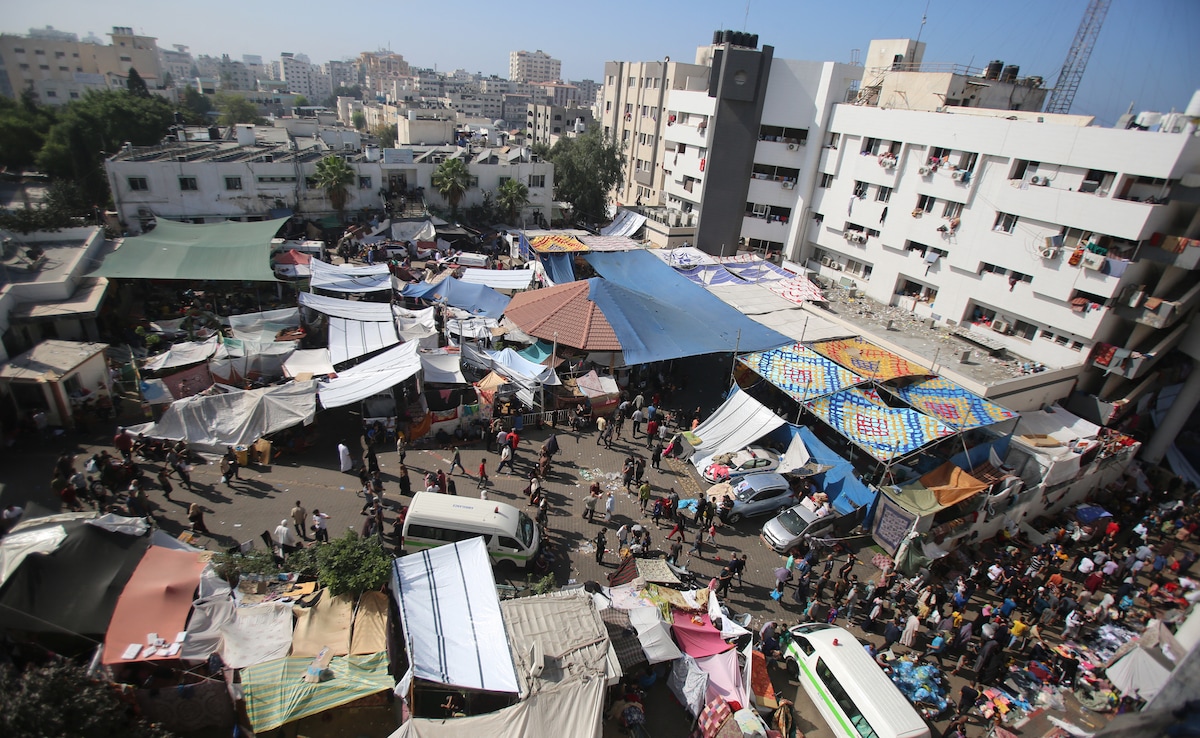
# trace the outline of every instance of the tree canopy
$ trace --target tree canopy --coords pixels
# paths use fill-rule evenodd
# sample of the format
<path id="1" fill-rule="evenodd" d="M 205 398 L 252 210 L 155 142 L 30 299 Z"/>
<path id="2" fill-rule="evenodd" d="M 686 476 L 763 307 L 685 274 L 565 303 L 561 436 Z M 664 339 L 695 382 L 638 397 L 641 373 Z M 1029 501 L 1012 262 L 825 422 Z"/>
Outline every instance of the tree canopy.
<path id="1" fill-rule="evenodd" d="M 349 197 L 348 187 L 354 182 L 356 176 L 355 172 L 341 157 L 330 154 L 317 162 L 315 179 L 318 187 L 324 190 L 334 208 L 340 213 L 344 210 Z"/>
<path id="2" fill-rule="evenodd" d="M 398 128 L 397 124 L 388 124 L 377 127 L 373 133 L 379 140 L 382 148 L 393 148 L 398 138 Z"/>
<path id="3" fill-rule="evenodd" d="M 0 166 L 16 169 L 22 169 L 33 165 L 38 152 L 43 146 L 47 132 L 54 123 L 56 116 L 53 108 L 39 105 L 31 90 L 24 90 L 18 100 L 0 96 Z"/>
<path id="4" fill-rule="evenodd" d="M 352 122 L 355 129 L 362 130 L 366 127 L 366 115 L 360 111 L 352 113 Z"/>
<path id="5" fill-rule="evenodd" d="M 461 159 L 454 158 L 443 161 L 432 174 L 432 183 L 434 187 L 450 206 L 452 215 L 457 215 L 458 206 L 470 186 L 470 176 L 467 166 Z"/>
<path id="6" fill-rule="evenodd" d="M 576 219 L 598 222 L 605 219 L 609 194 L 621 179 L 625 161 L 622 144 L 605 135 L 597 124 L 576 138 L 560 138 L 550 150 L 548 156 L 555 166 L 554 180 L 555 199 L 570 203 Z"/>
<path id="7" fill-rule="evenodd" d="M 130 67 L 129 75 L 126 81 L 127 90 L 133 95 L 144 98 L 149 98 L 151 94 L 144 80 L 135 68 Z"/>
<path id="8" fill-rule="evenodd" d="M 186 122 L 195 125 L 208 125 L 210 121 L 209 114 L 213 109 L 212 100 L 189 85 L 184 88 L 181 101 Z"/>
<path id="9" fill-rule="evenodd" d="M 507 219 L 508 224 L 517 225 L 521 210 L 529 203 L 528 186 L 516 179 L 508 179 L 500 184 L 497 189 L 496 200 L 498 206 Z"/>
<path id="10" fill-rule="evenodd" d="M 219 123 L 226 126 L 246 123 L 261 124 L 264 120 L 259 116 L 257 107 L 247 99 L 241 96 L 223 92 L 215 94 L 214 99 L 216 107 L 220 112 Z"/>
<path id="11" fill-rule="evenodd" d="M 328 587 L 335 596 L 348 593 L 356 597 L 366 591 L 377 590 L 385 584 L 390 574 L 392 559 L 376 537 L 360 537 L 351 529 L 342 536 L 331 540 L 330 544 L 302 548 L 289 555 L 285 562 L 285 570 L 316 576 L 321 584 Z"/>
<path id="12" fill-rule="evenodd" d="M 336 108 L 336 102 L 338 97 L 351 97 L 357 100 L 362 99 L 362 88 L 358 85 L 354 85 L 349 87 L 340 86 L 334 90 L 332 94 L 320 101 L 323 106 L 330 108 Z"/>

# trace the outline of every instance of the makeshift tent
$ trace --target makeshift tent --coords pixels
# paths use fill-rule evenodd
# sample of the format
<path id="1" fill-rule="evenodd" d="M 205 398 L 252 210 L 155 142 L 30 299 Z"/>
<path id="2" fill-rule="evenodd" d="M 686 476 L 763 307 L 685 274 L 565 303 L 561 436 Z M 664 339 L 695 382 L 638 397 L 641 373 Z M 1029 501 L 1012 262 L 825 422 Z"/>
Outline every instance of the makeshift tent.
<path id="1" fill-rule="evenodd" d="M 283 369 L 285 376 L 292 378 L 304 375 L 308 375 L 312 377 L 322 377 L 335 374 L 335 370 L 330 360 L 329 350 L 325 348 L 318 349 L 306 349 L 294 351 L 283 363 Z"/>
<path id="2" fill-rule="evenodd" d="M 929 370 L 911 363 L 899 356 L 872 344 L 860 337 L 819 342 L 810 345 L 813 350 L 864 377 L 877 381 L 887 381 L 898 377 L 926 375 L 932 374 Z"/>
<path id="3" fill-rule="evenodd" d="M 708 680 L 708 675 L 699 666 L 694 658 L 685 653 L 678 660 L 674 661 L 668 680 L 668 686 L 671 691 L 692 716 L 699 716 L 705 705 Z"/>
<path id="4" fill-rule="evenodd" d="M 112 532 L 87 524 L 82 519 L 60 520 L 55 517 L 43 524 L 31 508 L 18 532 L 61 527 L 67 534 L 55 550 L 48 552 L 29 552 L 15 568 L 0 588 L 0 629 L 58 635 L 75 633 L 97 641 L 107 632 L 118 598 L 149 546 L 149 537 Z"/>
<path id="5" fill-rule="evenodd" d="M 946 462 L 918 480 L 888 491 L 889 496 L 907 510 L 920 516 L 927 516 L 971 497 L 990 486 L 974 478 L 950 462 Z"/>
<path id="6" fill-rule="evenodd" d="M 600 717 L 603 713 L 605 701 L 605 682 L 599 678 L 586 682 L 575 682 L 538 693 L 512 706 L 488 714 L 451 719 L 434 719 L 412 718 L 391 734 L 390 738 L 525 738 L 531 736 L 553 736 L 557 738 L 596 738 L 601 735 Z"/>
<path id="7" fill-rule="evenodd" d="M 598 303 L 614 329 L 630 363 L 644 363 L 658 360 L 722 352 L 763 350 L 790 343 L 787 337 L 735 311 L 702 287 L 675 273 L 672 268 L 644 249 L 622 253 L 588 253 L 585 258 L 605 280 L 592 280 L 590 299 Z"/>
<path id="8" fill-rule="evenodd" d="M 1152 700 L 1167 682 L 1176 664 L 1189 653 L 1173 636 L 1167 626 L 1160 621 L 1155 621 L 1139 637 L 1121 646 L 1109 660 L 1105 668 L 1105 675 L 1123 695 L 1146 700 Z"/>
<path id="9" fill-rule="evenodd" d="M 374 655 L 334 657 L 326 671 L 329 678 L 319 682 L 310 682 L 303 678 L 313 661 L 312 657 L 289 657 L 252 666 L 240 671 L 247 715 L 255 732 L 260 733 L 308 716 L 315 715 L 373 694 L 392 689 L 394 682 L 388 671 L 388 659 L 385 651 Z"/>
<path id="10" fill-rule="evenodd" d="M 574 253 L 540 253 L 536 256 L 544 269 L 547 280 L 552 285 L 558 285 L 575 282 L 574 263 Z"/>
<path id="11" fill-rule="evenodd" d="M 613 672 L 608 668 L 609 644 L 608 631 L 596 608 L 591 595 L 582 590 L 566 593 L 517 598 L 503 601 L 500 607 L 523 697 L 570 683 L 606 679 L 619 677 L 619 666 Z M 580 720 L 586 720 L 590 716 L 576 716 Z"/>
<path id="12" fill-rule="evenodd" d="M 351 636 L 350 654 L 371 654 L 386 650 L 387 645 L 386 632 L 387 614 L 389 606 L 387 594 L 377 591 L 367 591 L 360 596 L 355 610 Z"/>
<path id="13" fill-rule="evenodd" d="M 738 663 L 738 653 L 736 649 L 731 648 L 723 652 L 703 657 L 696 657 L 696 664 L 708 675 L 707 692 L 708 697 L 719 696 L 727 702 L 735 702 L 744 706 L 751 704 Z"/>
<path id="14" fill-rule="evenodd" d="M 817 438 L 810 428 L 788 425 L 788 431 L 802 440 L 810 456 L 810 462 L 816 464 L 822 471 L 811 478 L 814 484 L 827 495 L 834 509 L 845 514 L 852 513 L 856 508 L 866 507 L 870 508 L 875 502 L 877 494 L 859 479 L 851 463 L 831 449 Z"/>
<path id="15" fill-rule="evenodd" d="M 683 654 L 672 640 L 670 625 L 663 620 L 660 610 L 655 607 L 635 607 L 627 611 L 631 625 L 635 628 L 646 659 L 651 665 L 675 660 Z"/>
<path id="16" fill-rule="evenodd" d="M 785 423 L 781 418 L 748 394 L 735 388 L 733 394 L 707 419 L 685 436 L 694 449 L 692 461 L 695 466 L 717 454 L 735 451 L 770 433 Z"/>
<path id="17" fill-rule="evenodd" d="M 201 572 L 207 564 L 207 555 L 185 551 L 150 546 L 120 595 L 105 640 L 102 660 L 104 664 L 171 659 L 177 659 L 179 648 L 173 645 L 177 633 L 184 631 Z M 166 645 L 155 649 L 148 634 L 156 634 Z"/>
<path id="18" fill-rule="evenodd" d="M 827 300 L 820 288 L 806 277 L 797 276 L 787 279 L 774 281 L 766 283 L 767 289 L 791 303 L 800 304 L 807 302 L 826 302 Z"/>
<path id="19" fill-rule="evenodd" d="M 474 315 L 498 319 L 502 316 L 509 302 L 509 298 L 486 285 L 469 283 L 453 278 L 447 278 L 435 284 L 423 283 L 406 285 L 402 291 L 403 296 L 438 302 L 464 310 Z"/>
<path id="20" fill-rule="evenodd" d="M 294 249 L 273 256 L 274 271 L 281 277 L 294 278 L 302 278 L 311 276 L 310 262 L 313 258 L 311 254 L 301 252 Z"/>
<path id="21" fill-rule="evenodd" d="M 405 341 L 412 341 L 436 334 L 436 325 L 433 307 L 415 311 L 409 310 L 394 306 L 393 310 L 400 337 Z"/>
<path id="22" fill-rule="evenodd" d="M 57 550 L 67 536 L 66 528 L 58 520 L 15 532 L 11 532 L 0 539 L 0 588 L 28 555 L 37 553 L 44 554 Z M 95 513 L 74 513 L 74 521 L 93 517 Z"/>
<path id="23" fill-rule="evenodd" d="M 328 341 L 331 361 L 336 365 L 399 343 L 400 339 L 397 333 L 395 324 L 390 318 L 386 321 L 376 321 L 354 320 L 330 316 L 328 320 Z"/>
<path id="24" fill-rule="evenodd" d="M 880 461 L 888 461 L 908 454 L 940 438 L 952 435 L 953 431 L 934 418 L 908 408 L 892 408 L 882 403 L 874 393 L 852 388 L 827 396 L 808 401 L 805 407 L 844 437 Z"/>
<path id="25" fill-rule="evenodd" d="M 628 251 L 643 248 L 640 244 L 623 234 L 605 234 L 602 229 L 602 235 L 582 235 L 577 238 L 591 251 Z"/>
<path id="26" fill-rule="evenodd" d="M 435 225 L 428 221 L 410 221 L 392 222 L 391 227 L 392 240 L 400 242 L 410 241 L 414 242 L 433 242 L 437 236 Z"/>
<path id="27" fill-rule="evenodd" d="M 910 511 L 894 497 L 891 490 L 884 487 L 877 505 L 871 530 L 874 540 L 890 555 L 894 556 L 911 531 L 920 515 Z"/>
<path id="28" fill-rule="evenodd" d="M 630 237 L 636 234 L 646 222 L 646 216 L 632 210 L 620 209 L 615 218 L 610 224 L 602 228 L 600 232 L 602 236 L 617 236 Z"/>
<path id="29" fill-rule="evenodd" d="M 702 286 L 719 285 L 740 285 L 746 283 L 723 266 L 718 264 L 711 265 L 679 266 L 673 267 L 677 273 L 691 281 Z"/>
<path id="30" fill-rule="evenodd" d="M 329 316 L 353 320 L 375 322 L 389 322 L 393 320 L 392 306 L 386 302 L 372 302 L 339 298 L 320 295 L 313 293 L 301 292 L 298 296 L 298 301 L 301 306 Z"/>
<path id="31" fill-rule="evenodd" d="M 533 271 L 528 269 L 509 269 L 499 270 L 476 268 L 465 268 L 460 279 L 463 283 L 484 285 L 499 290 L 521 290 L 528 289 L 533 277 Z"/>
<path id="32" fill-rule="evenodd" d="M 732 646 L 723 640 L 719 631 L 713 626 L 708 614 L 703 614 L 672 610 L 672 623 L 674 636 L 682 651 L 697 660 L 709 656 L 730 650 Z"/>
<path id="33" fill-rule="evenodd" d="M 528 335 L 586 351 L 619 351 L 623 348 L 600 306 L 589 299 L 590 281 L 571 283 L 515 295 L 505 310 L 505 318 Z"/>
<path id="34" fill-rule="evenodd" d="M 756 352 L 740 357 L 739 361 L 796 401 L 802 403 L 810 399 L 834 393 L 863 382 L 863 378 L 800 343 L 760 352 Z"/>
<path id="35" fill-rule="evenodd" d="M 468 384 L 461 370 L 461 354 L 455 349 L 445 348 L 426 352 L 422 351 L 419 355 L 424 379 L 426 383 L 441 384 Z"/>
<path id="36" fill-rule="evenodd" d="M 468 314 L 458 315 L 464 312 L 455 308 L 450 308 L 451 315 L 447 315 L 443 321 L 445 331 L 448 335 L 455 336 L 470 340 L 490 340 L 494 335 L 493 331 L 498 327 L 498 321 L 492 318 L 472 317 Z"/>
<path id="37" fill-rule="evenodd" d="M 283 219 L 246 223 L 230 221 L 206 224 L 188 224 L 159 219 L 154 230 L 139 236 L 122 238 L 117 247 L 90 276 L 133 279 L 244 281 L 277 282 L 270 265 L 271 241 L 287 219 Z"/>
<path id="38" fill-rule="evenodd" d="M 171 368 L 190 365 L 208 360 L 216 351 L 220 344 L 220 337 L 216 335 L 202 342 L 184 342 L 171 345 L 166 352 L 148 358 L 142 368 L 148 371 L 160 371 Z"/>
<path id="39" fill-rule="evenodd" d="M 271 602 L 238 606 L 229 595 L 219 595 L 193 603 L 193 612 L 188 624 L 188 634 L 181 657 L 193 661 L 202 661 L 212 653 L 219 653 L 226 667 L 239 669 L 287 657 L 292 648 L 293 638 L 293 613 L 291 603 Z"/>
<path id="40" fill-rule="evenodd" d="M 1098 443 L 1099 427 L 1075 415 L 1056 405 L 1050 409 L 1025 412 L 1021 414 L 1012 439 L 1016 448 L 1029 458 L 1018 473 L 1030 487 L 1042 483 L 1050 487 L 1072 480 L 1079 474 L 1081 467 L 1081 454 Z"/>
<path id="41" fill-rule="evenodd" d="M 128 427 L 129 432 L 153 438 L 185 440 L 198 451 L 223 453 L 228 446 L 250 445 L 263 436 L 301 424 L 311 422 L 316 412 L 316 381 L 311 380 L 260 389 L 233 392 L 210 396 L 194 396 L 178 400 L 169 407 L 159 421 Z"/>
<path id="42" fill-rule="evenodd" d="M 582 252 L 589 250 L 584 244 L 574 237 L 569 235 L 541 235 L 534 238 L 529 242 L 534 251 L 541 253 Z"/>
<path id="43" fill-rule="evenodd" d="M 292 656 L 316 657 L 324 647 L 330 648 L 333 655 L 345 655 L 349 653 L 354 606 L 354 598 L 345 594 L 334 596 L 329 589 L 323 588 L 316 593 L 316 603 L 311 607 L 294 609 L 296 620 L 292 636 Z"/>
<path id="44" fill-rule="evenodd" d="M 393 563 L 392 592 L 396 599 L 413 674 L 417 679 L 455 686 L 497 692 L 518 693 L 520 688 L 502 617 L 490 561 L 483 538 L 477 537 L 397 558 Z"/>
<path id="45" fill-rule="evenodd" d="M 368 292 L 387 290 L 391 288 L 391 276 L 387 265 L 359 266 L 333 265 L 315 258 L 310 261 L 311 274 L 310 285 L 313 289 L 320 289 L 328 291 L 351 293 Z"/>
<path id="46" fill-rule="evenodd" d="M 743 281 L 750 283 L 772 282 L 793 279 L 795 275 L 757 256 L 747 254 L 733 257 L 726 257 L 718 259 L 722 266 Z"/>
<path id="47" fill-rule="evenodd" d="M 775 471 L 781 474 L 786 474 L 792 472 L 804 472 L 806 466 L 810 464 L 811 458 L 802 438 L 798 435 L 793 435 L 784 453 L 781 457 L 779 466 Z"/>
<path id="48" fill-rule="evenodd" d="M 296 328 L 300 325 L 299 309 L 293 307 L 245 314 L 231 315 L 226 318 L 235 338 L 244 341 L 273 342 L 280 331 Z"/>
<path id="49" fill-rule="evenodd" d="M 900 386 L 893 390 L 899 396 L 918 410 L 936 418 L 953 429 L 964 430 L 990 425 L 1015 418 L 1017 414 L 968 391 L 947 379 L 940 377 L 933 377 L 916 382 Z"/>
<path id="50" fill-rule="evenodd" d="M 723 302 L 748 317 L 789 337 L 793 340 L 805 342 L 820 341 L 848 336 L 853 332 L 847 328 L 780 296 L 764 285 L 750 284 L 714 284 L 705 286 L 707 290 Z"/>

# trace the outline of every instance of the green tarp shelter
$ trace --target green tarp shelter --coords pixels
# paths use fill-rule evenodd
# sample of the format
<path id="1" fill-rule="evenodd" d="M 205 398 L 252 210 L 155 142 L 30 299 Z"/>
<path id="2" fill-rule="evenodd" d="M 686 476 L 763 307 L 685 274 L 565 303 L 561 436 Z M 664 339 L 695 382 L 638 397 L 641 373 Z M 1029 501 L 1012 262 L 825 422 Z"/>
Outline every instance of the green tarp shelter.
<path id="1" fill-rule="evenodd" d="M 334 657 L 329 667 L 330 679 L 314 684 L 302 680 L 309 665 L 313 663 L 313 657 L 289 657 L 252 666 L 242 670 L 241 675 L 247 713 L 254 731 L 261 733 L 302 718 L 320 713 L 381 691 L 393 689 L 395 682 L 387 672 L 388 658 L 385 652 L 370 655 Z"/>
<path id="2" fill-rule="evenodd" d="M 98 270 L 90 276 L 133 279 L 227 280 L 234 281 L 277 281 L 270 263 L 271 241 L 287 219 L 281 219 L 247 223 L 230 221 L 207 224 L 188 224 L 160 219 L 152 232 L 123 239 L 117 249 L 106 257 Z"/>

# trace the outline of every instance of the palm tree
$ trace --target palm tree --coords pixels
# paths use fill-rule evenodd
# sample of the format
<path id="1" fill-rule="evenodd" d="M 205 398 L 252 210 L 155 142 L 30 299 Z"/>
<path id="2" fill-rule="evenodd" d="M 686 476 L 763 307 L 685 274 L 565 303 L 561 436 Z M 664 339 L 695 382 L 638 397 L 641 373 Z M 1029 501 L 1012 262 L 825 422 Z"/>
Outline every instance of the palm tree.
<path id="1" fill-rule="evenodd" d="M 498 205 L 508 218 L 508 223 L 516 225 L 521 211 L 529 202 L 528 187 L 517 179 L 508 179 L 501 183 L 497 190 L 496 200 Z"/>
<path id="2" fill-rule="evenodd" d="M 439 193 L 450 205 L 452 215 L 456 215 L 458 206 L 470 185 L 470 175 L 466 165 L 460 158 L 450 158 L 440 164 L 433 174 L 432 183 Z"/>
<path id="3" fill-rule="evenodd" d="M 329 155 L 317 162 L 315 179 L 317 187 L 324 190 L 331 203 L 340 216 L 343 212 L 349 197 L 348 187 L 353 183 L 356 175 L 354 170 L 340 157 L 335 155 Z"/>

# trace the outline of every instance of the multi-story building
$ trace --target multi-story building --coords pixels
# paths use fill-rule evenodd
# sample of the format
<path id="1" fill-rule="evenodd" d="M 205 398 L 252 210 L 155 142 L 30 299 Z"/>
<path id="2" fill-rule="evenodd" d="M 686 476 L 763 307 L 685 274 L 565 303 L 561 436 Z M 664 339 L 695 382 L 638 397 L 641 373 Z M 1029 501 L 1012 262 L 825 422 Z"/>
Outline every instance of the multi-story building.
<path id="1" fill-rule="evenodd" d="M 601 84 L 589 79 L 582 80 L 573 80 L 568 83 L 576 88 L 576 101 L 579 106 L 584 107 L 595 107 L 598 95 L 602 92 L 603 86 Z"/>
<path id="2" fill-rule="evenodd" d="M 242 62 L 250 71 L 256 80 L 268 79 L 268 72 L 261 55 L 244 54 L 242 57 Z"/>
<path id="3" fill-rule="evenodd" d="M 541 84 L 542 92 L 550 104 L 563 107 L 580 102 L 581 98 L 579 89 L 572 84 L 567 84 L 560 81 Z"/>
<path id="4" fill-rule="evenodd" d="M 551 146 L 563 137 L 574 137 L 586 131 L 595 122 L 590 107 L 563 106 L 547 104 L 530 104 L 527 106 L 525 132 L 527 142 L 531 144 L 542 144 Z"/>
<path id="5" fill-rule="evenodd" d="M 540 50 L 534 52 L 522 51 L 510 51 L 509 68 L 509 79 L 517 82 L 536 83 L 552 82 L 561 79 L 561 61 L 552 57 Z"/>
<path id="6" fill-rule="evenodd" d="M 135 68 L 151 89 L 159 88 L 162 78 L 162 67 L 155 37 L 135 35 L 130 27 L 112 27 L 109 46 L 76 40 L 74 35 L 56 31 L 48 36 L 44 30 L 29 36 L 0 34 L 0 84 L 0 91 L 10 97 L 30 88 L 39 101 L 45 104 L 63 104 L 80 97 L 88 89 L 102 90 L 123 86 L 131 70 Z"/>
<path id="7" fill-rule="evenodd" d="M 399 78 L 409 76 L 411 72 L 410 64 L 401 55 L 384 50 L 374 52 L 362 52 L 357 61 L 358 71 L 355 83 L 360 82 L 372 93 L 380 95 L 387 93 L 393 81 Z"/>
<path id="8" fill-rule="evenodd" d="M 492 121 L 503 117 L 503 95 L 496 93 L 459 92 L 449 94 L 438 100 L 442 106 L 455 111 L 465 118 L 485 118 Z"/>
<path id="9" fill-rule="evenodd" d="M 358 83 L 355 61 L 344 61 L 332 60 L 323 65 L 323 70 L 329 77 L 332 86 L 335 90 L 340 87 L 350 87 Z"/>
<path id="10" fill-rule="evenodd" d="M 257 86 L 257 78 L 243 62 L 232 59 L 228 54 L 224 54 L 220 57 L 202 55 L 196 59 L 195 65 L 201 77 L 218 80 L 218 87 L 223 90 L 254 90 Z"/>
<path id="11" fill-rule="evenodd" d="M 270 217 L 271 209 L 290 208 L 312 215 L 333 213 L 327 197 L 315 184 L 316 163 L 329 154 L 343 156 L 358 175 L 351 187 L 346 212 L 383 208 L 381 191 L 424 187 L 431 202 L 439 202 L 431 179 L 436 168 L 448 158 L 463 158 L 473 179 L 461 207 L 481 203 L 485 192 L 494 192 L 503 180 L 516 178 L 529 186 L 530 210 L 551 214 L 554 167 L 550 162 L 535 161 L 530 149 L 509 148 L 504 151 L 462 146 L 408 146 L 385 150 L 363 146 L 359 132 L 343 127 L 322 127 L 313 119 L 278 119 L 276 127 L 237 126 L 233 136 L 223 133 L 218 140 L 193 140 L 192 131 L 185 131 L 186 141 L 174 141 L 151 147 L 128 147 L 105 161 L 118 217 L 135 232 L 157 217 L 198 223 L 231 219 L 258 220 Z M 211 138 L 207 128 L 194 138 Z"/>
<path id="12" fill-rule="evenodd" d="M 318 95 L 314 90 L 314 79 L 316 71 L 311 63 L 302 55 L 297 55 L 290 52 L 282 52 L 279 59 L 280 79 L 287 83 L 288 91 L 305 96 L 311 99 Z"/>
<path id="13" fill-rule="evenodd" d="M 160 63 L 164 76 L 169 74 L 176 86 L 182 87 L 190 77 L 199 76 L 199 71 L 192 56 L 188 50 L 189 46 L 176 44 L 170 49 L 159 49 Z"/>

